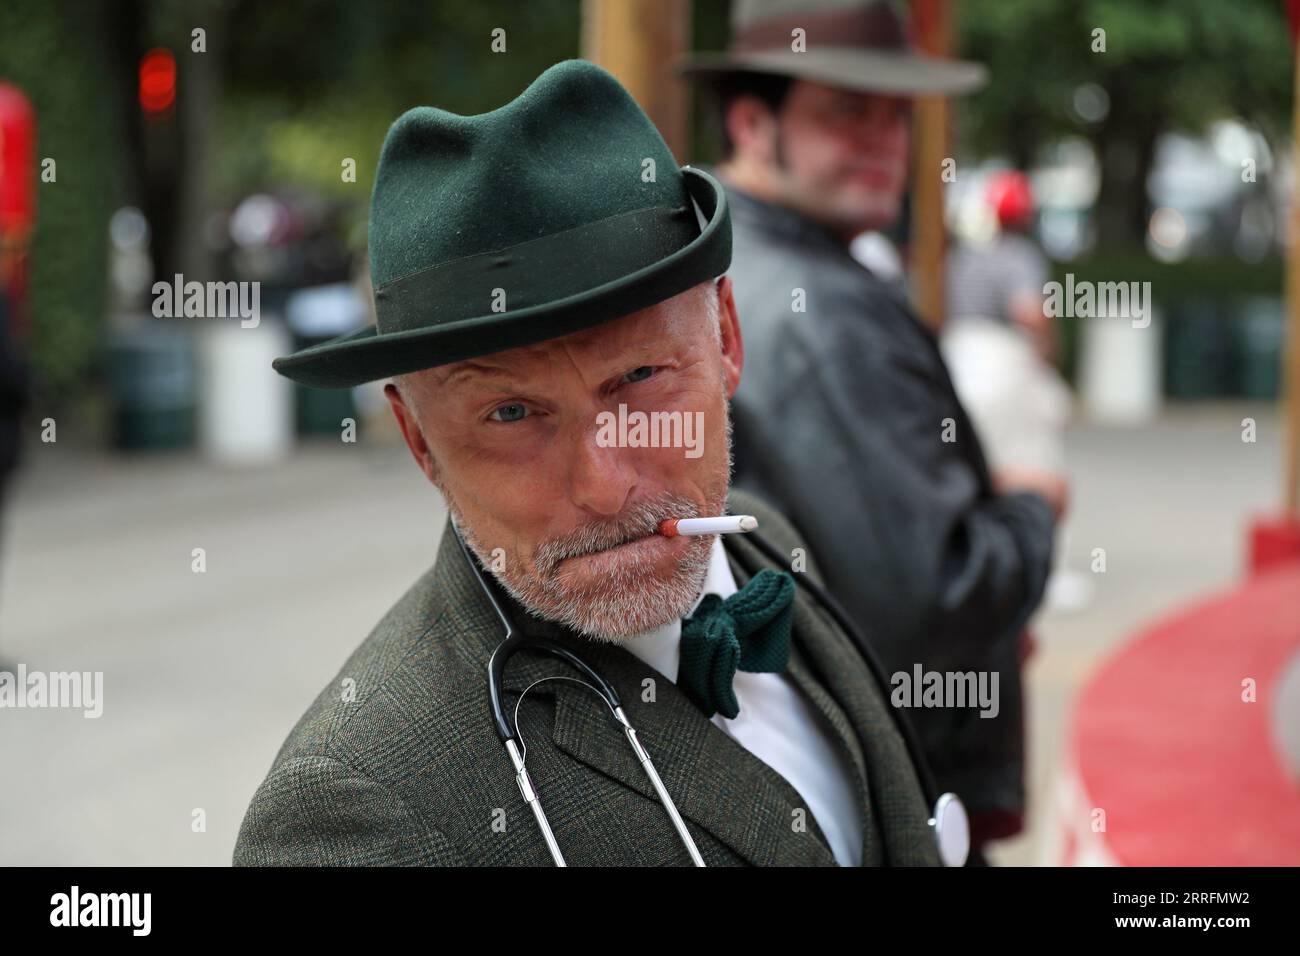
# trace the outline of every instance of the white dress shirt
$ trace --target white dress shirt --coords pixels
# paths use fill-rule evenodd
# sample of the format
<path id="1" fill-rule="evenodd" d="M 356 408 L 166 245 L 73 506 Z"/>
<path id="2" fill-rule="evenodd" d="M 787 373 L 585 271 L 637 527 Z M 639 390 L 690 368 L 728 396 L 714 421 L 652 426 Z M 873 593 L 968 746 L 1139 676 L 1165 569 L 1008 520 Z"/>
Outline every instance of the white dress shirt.
<path id="1" fill-rule="evenodd" d="M 827 724 L 786 673 L 758 673 L 737 670 L 733 686 L 740 710 L 734 720 L 715 713 L 712 722 L 787 780 L 800 795 L 826 837 L 836 860 L 842 866 L 861 865 L 862 829 L 853 769 Z M 630 639 L 624 646 L 633 654 L 675 683 L 679 672 L 681 620 L 676 620 Z M 725 599 L 738 591 L 720 536 L 715 536 L 710 563 L 702 591 L 691 611 L 710 593 Z"/>

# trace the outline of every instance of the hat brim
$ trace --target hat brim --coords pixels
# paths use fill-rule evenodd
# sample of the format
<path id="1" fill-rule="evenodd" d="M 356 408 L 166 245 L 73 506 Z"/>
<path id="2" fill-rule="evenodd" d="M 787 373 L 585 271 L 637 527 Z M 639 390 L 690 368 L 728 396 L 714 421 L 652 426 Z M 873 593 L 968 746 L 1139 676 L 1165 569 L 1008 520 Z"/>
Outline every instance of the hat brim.
<path id="1" fill-rule="evenodd" d="M 696 54 L 682 61 L 677 69 L 688 79 L 705 82 L 735 73 L 757 73 L 781 75 L 812 80 L 856 91 L 905 96 L 934 96 L 961 95 L 975 91 L 987 83 L 987 71 L 983 65 L 967 61 L 936 58 L 906 51 L 895 52 L 868 50 L 858 47 L 824 47 L 811 51 L 774 50 L 769 52 Z"/>
<path id="2" fill-rule="evenodd" d="M 376 380 L 533 344 L 607 322 L 664 301 L 728 270 L 731 257 L 731 233 L 725 193 L 720 183 L 703 171 L 688 166 L 681 169 L 688 191 L 708 220 L 694 240 L 652 264 L 620 278 L 562 299 L 503 313 L 493 313 L 445 324 L 382 334 L 374 324 L 272 361 L 274 370 L 300 384 L 317 388 L 346 388 Z"/>

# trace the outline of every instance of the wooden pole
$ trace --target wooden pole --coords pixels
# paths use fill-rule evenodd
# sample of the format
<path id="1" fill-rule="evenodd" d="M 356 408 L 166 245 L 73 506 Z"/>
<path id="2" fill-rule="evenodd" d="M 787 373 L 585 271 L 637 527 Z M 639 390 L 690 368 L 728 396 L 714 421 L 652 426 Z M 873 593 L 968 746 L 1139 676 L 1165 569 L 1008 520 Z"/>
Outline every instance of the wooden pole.
<path id="1" fill-rule="evenodd" d="M 624 85 L 656 125 L 678 161 L 683 162 L 688 150 L 687 96 L 683 82 L 675 75 L 674 64 L 689 48 L 691 16 L 690 0 L 583 0 L 582 55 L 608 70 Z"/>
<path id="2" fill-rule="evenodd" d="M 922 319 L 936 332 L 942 323 L 944 310 L 944 265 L 946 246 L 944 219 L 943 160 L 949 156 L 950 109 L 947 99 L 940 97 L 916 98 L 913 119 L 913 153 L 914 159 L 909 259 L 913 305 Z M 934 56 L 948 56 L 951 44 L 949 0 L 912 0 L 911 9 L 915 44 L 922 50 Z"/>

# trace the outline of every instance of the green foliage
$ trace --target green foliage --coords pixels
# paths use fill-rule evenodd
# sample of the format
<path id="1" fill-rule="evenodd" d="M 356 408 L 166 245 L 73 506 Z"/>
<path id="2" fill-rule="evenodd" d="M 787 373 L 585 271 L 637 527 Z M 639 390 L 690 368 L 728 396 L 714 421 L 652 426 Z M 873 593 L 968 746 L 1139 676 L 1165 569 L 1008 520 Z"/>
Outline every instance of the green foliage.
<path id="1" fill-rule="evenodd" d="M 581 4 L 576 0 L 532 0 L 525 4 L 414 3 L 386 0 L 363 4 L 323 4 L 294 0 L 272 4 L 243 0 L 226 13 L 225 22 L 239 29 L 221 48 L 226 96 L 218 171 L 220 190 L 227 195 L 285 183 L 357 199 L 363 211 L 387 126 L 409 107 L 428 104 L 464 114 L 496 109 L 516 95 L 549 65 L 579 54 Z M 357 183 L 342 183 L 339 161 L 346 156 L 357 160 Z M 492 32 L 504 29 L 507 53 L 491 51 Z"/>
<path id="2" fill-rule="evenodd" d="M 695 162 L 714 163 L 720 159 L 720 119 L 714 98 L 704 93 L 694 84 L 687 84 L 694 103 L 691 121 L 691 150 L 689 154 Z M 725 0 L 705 0 L 692 4 L 691 49 L 702 51 L 717 51 L 727 48 L 730 30 L 729 21 L 730 3 Z"/>
<path id="3" fill-rule="evenodd" d="M 1054 264 L 1053 279 L 1064 283 L 1066 273 L 1072 274 L 1076 283 L 1084 281 L 1098 283 L 1122 280 L 1128 282 L 1150 282 L 1155 300 L 1159 302 L 1187 299 L 1208 301 L 1236 296 L 1279 296 L 1283 292 L 1283 265 L 1275 259 L 1258 265 L 1231 258 L 1193 259 L 1175 263 L 1162 263 L 1145 256 L 1100 253 L 1075 262 Z"/>
<path id="4" fill-rule="evenodd" d="M 115 205 L 119 182 L 117 129 L 114 123 L 118 104 L 102 79 L 107 68 L 92 25 L 63 6 L 32 0 L 6 0 L 0 7 L 0 78 L 21 88 L 33 104 L 37 119 L 37 162 L 48 156 L 56 161 L 57 181 L 37 184 L 37 222 L 30 255 L 31 360 L 40 387 L 54 394 L 75 390 L 92 370 L 103 333 L 107 285 L 106 223 Z"/>
<path id="5" fill-rule="evenodd" d="M 964 133 L 976 150 L 1006 152 L 1009 146 L 1028 157 L 1051 138 L 1070 132 L 1098 138 L 1110 127 L 1115 136 L 1135 138 L 1155 127 L 1199 130 L 1209 119 L 1236 114 L 1272 130 L 1285 129 L 1290 103 L 1293 58 L 1282 0 L 965 0 L 957 5 L 961 53 L 989 65 L 991 84 L 961 106 Z M 1096 83 L 1108 93 L 1112 112 L 1104 123 L 1092 127 L 1075 117 L 1070 107 L 1075 88 L 1084 83 Z M 1105 30 L 1105 52 L 1093 52 L 1093 30 Z"/>
<path id="6" fill-rule="evenodd" d="M 21 87 L 34 103 L 39 123 L 38 155 L 57 159 L 58 182 L 39 186 L 38 224 L 32 254 L 33 360 L 41 380 L 51 391 L 65 390 L 87 378 L 102 342 L 107 302 L 107 219 L 123 199 L 128 142 L 137 132 L 122 121 L 132 115 L 135 92 L 130 63 L 112 62 L 107 18 L 131 15 L 140 22 L 139 43 L 168 45 L 178 54 L 181 86 L 186 83 L 186 57 L 203 55 L 215 58 L 222 99 L 210 122 L 217 123 L 210 160 L 213 182 L 200 184 L 218 204 L 230 203 L 256 189 L 283 189 L 355 200 L 354 225 L 363 222 L 379 149 L 388 125 L 408 106 L 428 104 L 471 113 L 502 106 L 553 61 L 578 55 L 580 12 L 579 0 L 531 0 L 527 3 L 417 3 L 395 0 L 355 3 L 321 3 L 304 0 L 199 0 L 118 0 L 100 5 L 42 0 L 5 0 L 0 5 L 0 77 Z M 197 25 L 207 30 L 207 54 L 188 52 L 190 30 Z M 357 183 L 343 183 L 340 162 L 345 156 L 357 160 Z M 493 28 L 506 30 L 507 54 L 491 52 Z M 352 230 L 364 245 L 364 229 Z"/>
<path id="7" fill-rule="evenodd" d="M 1284 280 L 1282 263 L 1274 260 L 1257 265 L 1230 258 L 1199 259 L 1173 263 L 1160 263 L 1143 254 L 1101 253 L 1073 262 L 1053 264 L 1051 280 L 1065 285 L 1067 274 L 1072 274 L 1074 283 L 1149 282 L 1153 303 L 1165 314 L 1167 322 L 1176 322 L 1179 311 L 1188 303 L 1214 314 L 1234 316 L 1241 312 L 1243 303 L 1254 298 L 1281 298 Z M 1067 316 L 1058 320 L 1062 346 L 1061 367 L 1072 380 L 1077 375 L 1083 324 L 1095 320 Z M 1176 332 L 1170 325 L 1170 336 Z"/>

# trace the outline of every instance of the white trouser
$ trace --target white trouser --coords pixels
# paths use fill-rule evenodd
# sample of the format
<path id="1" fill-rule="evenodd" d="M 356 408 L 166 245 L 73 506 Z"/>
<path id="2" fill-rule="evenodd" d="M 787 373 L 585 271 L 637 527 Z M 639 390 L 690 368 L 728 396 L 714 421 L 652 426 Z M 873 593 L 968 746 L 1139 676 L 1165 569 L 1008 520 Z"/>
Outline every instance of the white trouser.
<path id="1" fill-rule="evenodd" d="M 1072 402 L 1070 391 L 1055 368 L 1040 357 L 1025 334 L 1007 324 L 982 317 L 963 317 L 946 323 L 939 343 L 954 386 L 976 429 L 992 473 L 1006 467 L 1034 468 L 1061 474 L 1065 472 L 1063 430 L 1069 418 Z"/>

